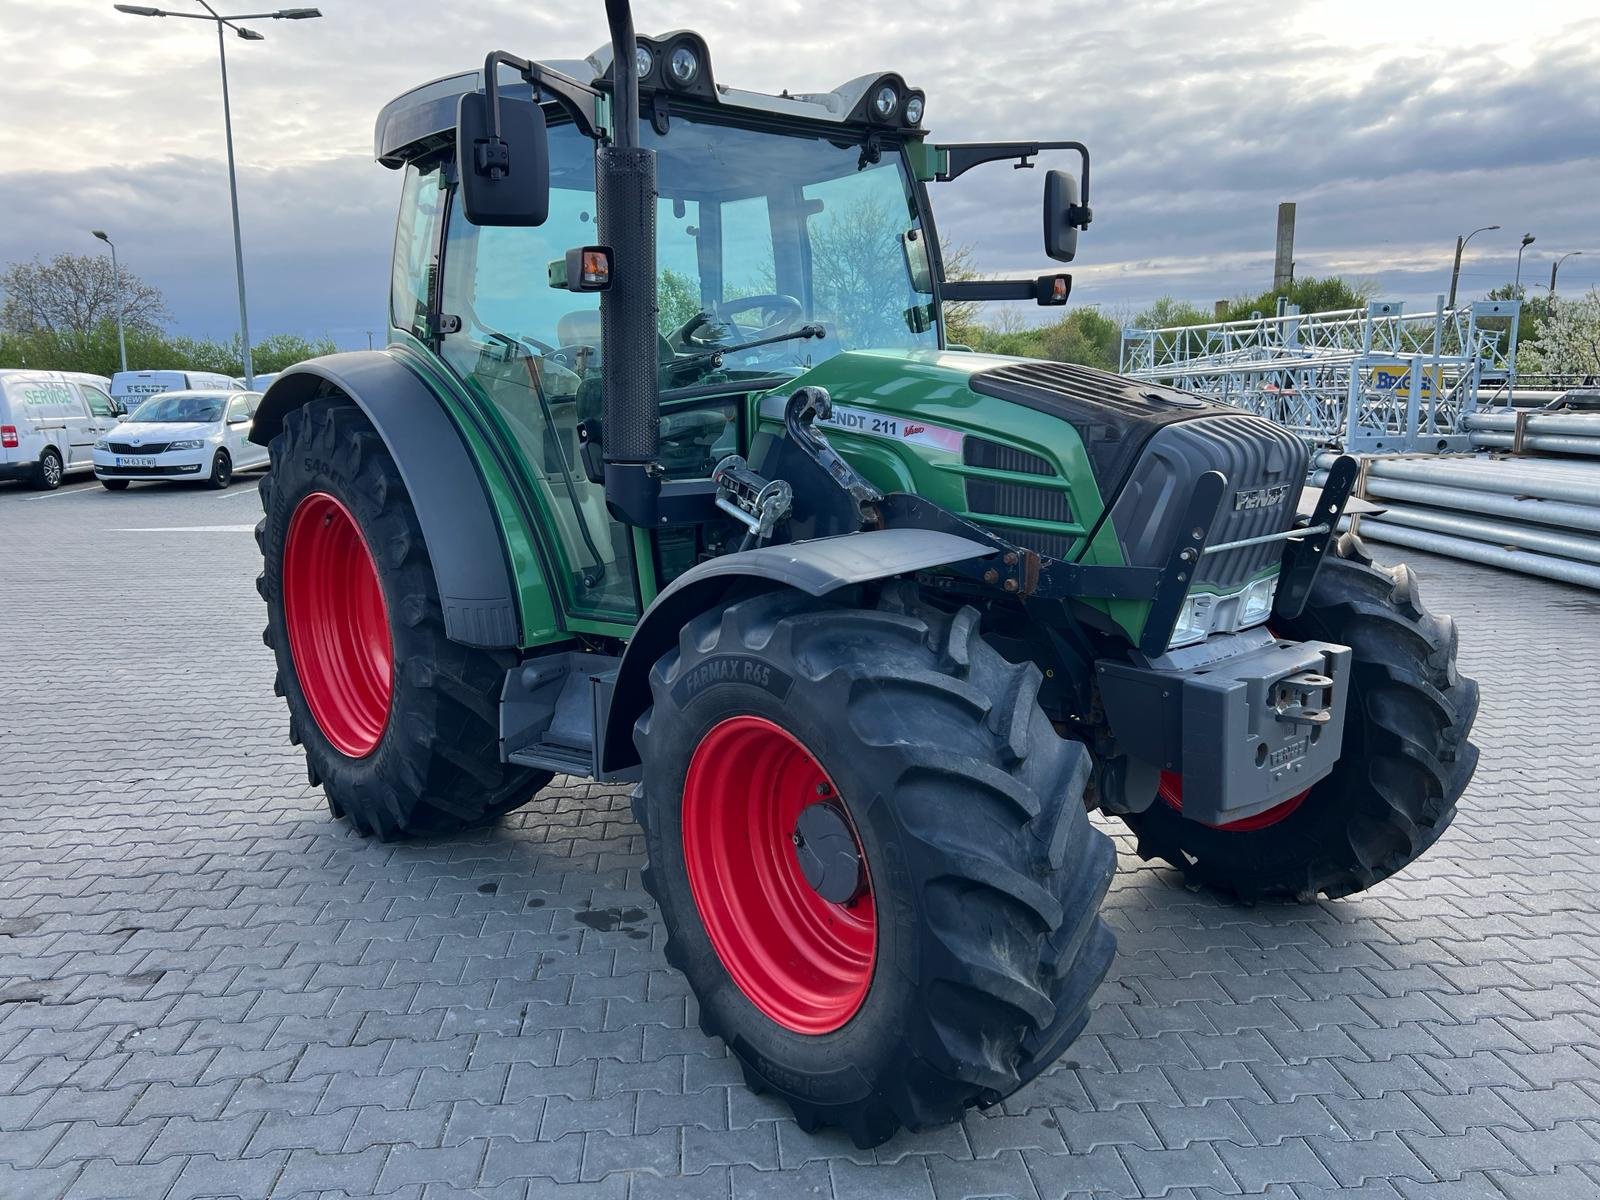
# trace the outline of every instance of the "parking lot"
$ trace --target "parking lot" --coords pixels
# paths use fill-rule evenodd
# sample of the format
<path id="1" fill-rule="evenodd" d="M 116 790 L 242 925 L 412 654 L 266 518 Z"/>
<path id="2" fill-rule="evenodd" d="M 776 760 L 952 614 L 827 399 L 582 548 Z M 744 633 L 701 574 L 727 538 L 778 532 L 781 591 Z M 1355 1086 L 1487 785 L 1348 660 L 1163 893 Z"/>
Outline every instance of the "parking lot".
<path id="1" fill-rule="evenodd" d="M 45 494 L 0 485 L 0 1197 L 709 1197 L 1212 1197 L 1600 1197 L 1600 673 L 1600 597 L 1585 591 L 1413 554 L 1428 603 L 1461 622 L 1463 668 L 1483 682 L 1482 765 L 1451 831 L 1411 872 L 1350 901 L 1237 908 L 1185 890 L 1171 871 L 1141 863 L 1119 831 L 1120 872 L 1107 905 L 1121 948 L 1087 1033 L 1048 1076 L 965 1123 L 859 1152 L 839 1135 L 804 1135 L 780 1106 L 746 1090 L 729 1055 L 697 1030 L 684 982 L 665 965 L 656 915 L 639 882 L 643 846 L 623 789 L 569 782 L 495 827 L 448 839 L 386 846 L 357 839 L 306 782 L 260 637 L 253 479 L 218 493 L 155 485 L 112 495 L 90 481 Z"/>

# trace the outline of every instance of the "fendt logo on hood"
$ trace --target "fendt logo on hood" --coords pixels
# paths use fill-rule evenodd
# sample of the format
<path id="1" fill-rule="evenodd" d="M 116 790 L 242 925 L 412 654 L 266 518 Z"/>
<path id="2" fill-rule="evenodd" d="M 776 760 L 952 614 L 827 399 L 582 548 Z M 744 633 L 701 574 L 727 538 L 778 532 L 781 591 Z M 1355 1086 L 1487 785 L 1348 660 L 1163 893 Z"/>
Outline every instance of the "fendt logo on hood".
<path id="1" fill-rule="evenodd" d="M 1254 489 L 1242 489 L 1235 492 L 1234 511 L 1245 511 L 1276 507 L 1287 498 L 1288 484 Z"/>

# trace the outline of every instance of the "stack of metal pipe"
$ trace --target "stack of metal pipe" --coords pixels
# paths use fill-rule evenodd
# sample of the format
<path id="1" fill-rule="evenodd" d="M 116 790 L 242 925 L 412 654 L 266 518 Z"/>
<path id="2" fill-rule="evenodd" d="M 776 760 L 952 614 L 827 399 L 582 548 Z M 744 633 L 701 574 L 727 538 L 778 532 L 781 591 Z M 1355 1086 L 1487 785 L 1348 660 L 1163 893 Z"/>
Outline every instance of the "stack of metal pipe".
<path id="1" fill-rule="evenodd" d="M 1464 421 L 1474 447 L 1490 449 L 1515 449 L 1584 457 L 1600 462 L 1600 412 L 1520 412 L 1495 411 L 1469 414 Z"/>
<path id="2" fill-rule="evenodd" d="M 1360 493 L 1388 511 L 1359 518 L 1359 533 L 1363 538 L 1445 555 L 1600 590 L 1600 416 L 1562 415 L 1551 425 L 1543 418 L 1529 418 L 1530 428 L 1522 431 L 1522 449 L 1556 450 L 1555 445 L 1530 445 L 1529 438 L 1558 438 L 1566 448 L 1564 459 L 1489 456 L 1371 457 L 1365 461 Z M 1311 484 L 1320 485 L 1336 455 L 1326 452 L 1317 454 Z M 1474 436 L 1516 437 L 1515 415 L 1507 414 L 1513 429 L 1475 426 Z M 1501 414 L 1487 414 L 1490 422 L 1498 421 Z"/>

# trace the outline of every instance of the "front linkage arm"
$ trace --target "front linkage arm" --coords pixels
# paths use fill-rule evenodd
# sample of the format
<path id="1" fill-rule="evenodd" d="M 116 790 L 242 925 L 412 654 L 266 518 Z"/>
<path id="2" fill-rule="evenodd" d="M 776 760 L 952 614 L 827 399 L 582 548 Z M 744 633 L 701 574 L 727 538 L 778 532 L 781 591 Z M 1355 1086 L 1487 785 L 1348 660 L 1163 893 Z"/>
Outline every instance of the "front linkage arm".
<path id="1" fill-rule="evenodd" d="M 952 533 L 994 547 L 993 555 L 942 568 L 1013 596 L 1070 602 L 1088 599 L 1114 599 L 1150 602 L 1152 606 L 1140 642 L 1140 651 L 1152 657 L 1165 651 L 1226 488 L 1225 476 L 1214 471 L 1203 474 L 1190 494 L 1184 527 L 1187 533 L 1176 542 L 1163 566 L 1118 566 L 1083 564 L 1041 557 L 1037 552 L 1012 544 L 926 500 L 910 493 L 891 493 L 875 506 L 881 527 L 922 527 Z"/>
<path id="2" fill-rule="evenodd" d="M 994 547 L 991 555 L 941 568 L 1009 595 L 1066 601 L 1101 599 L 1148 601 L 1152 604 L 1139 643 L 1139 651 L 1151 659 L 1166 652 L 1199 561 L 1207 553 L 1232 548 L 1232 544 L 1207 546 L 1228 483 L 1222 473 L 1210 470 L 1198 479 L 1188 499 L 1183 535 L 1174 543 L 1163 566 L 1091 565 L 1047 558 L 1002 540 L 988 530 L 910 493 L 891 493 L 874 506 L 878 527 L 922 527 L 952 533 Z M 1309 524 L 1267 536 L 1286 542 L 1275 613 L 1282 619 L 1291 619 L 1302 611 L 1331 538 L 1335 535 L 1358 471 L 1354 460 L 1345 455 L 1332 467 Z"/>

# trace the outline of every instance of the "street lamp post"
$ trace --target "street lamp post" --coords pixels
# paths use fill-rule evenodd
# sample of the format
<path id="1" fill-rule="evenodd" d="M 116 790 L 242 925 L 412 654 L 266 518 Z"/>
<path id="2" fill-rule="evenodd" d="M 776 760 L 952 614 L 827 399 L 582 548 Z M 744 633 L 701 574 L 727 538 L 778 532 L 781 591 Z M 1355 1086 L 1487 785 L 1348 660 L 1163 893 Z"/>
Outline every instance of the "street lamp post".
<path id="1" fill-rule="evenodd" d="M 1521 299 L 1520 282 L 1520 275 L 1523 253 L 1527 247 L 1536 241 L 1535 236 L 1530 233 L 1524 233 L 1519 246 L 1513 294 L 1513 298 Z"/>
<path id="2" fill-rule="evenodd" d="M 120 370 L 125 373 L 128 369 L 124 331 L 123 312 L 124 299 L 115 245 L 104 230 L 91 230 L 92 236 L 106 243 L 110 247 L 113 269 L 113 281 L 116 312 L 115 310 L 119 347 Z M 1552 290 L 1554 282 L 1554 274 L 1552 274 Z"/>
<path id="3" fill-rule="evenodd" d="M 1567 258 L 1582 255 L 1583 251 L 1573 251 L 1562 255 L 1552 263 L 1549 290 L 1549 301 L 1553 305 L 1555 299 L 1557 275 L 1560 266 Z"/>
<path id="4" fill-rule="evenodd" d="M 253 387 L 254 377 L 247 313 L 246 294 L 231 117 L 231 108 L 227 77 L 224 28 L 232 29 L 239 38 L 249 41 L 264 40 L 264 35 L 234 23 L 245 19 L 299 20 L 317 18 L 322 15 L 317 8 L 296 8 L 267 12 L 227 15 L 219 14 L 207 0 L 198 0 L 206 14 L 170 11 L 148 6 L 117 4 L 113 6 L 118 12 L 145 17 L 175 17 L 212 21 L 217 29 L 234 245 L 243 367 L 247 387 Z"/>
<path id="5" fill-rule="evenodd" d="M 1464 236 L 1458 235 L 1456 243 L 1454 262 L 1451 278 L 1447 308 L 1455 308 L 1458 282 L 1464 248 L 1471 238 L 1480 232 L 1499 230 L 1500 226 L 1496 224 L 1476 229 Z"/>

